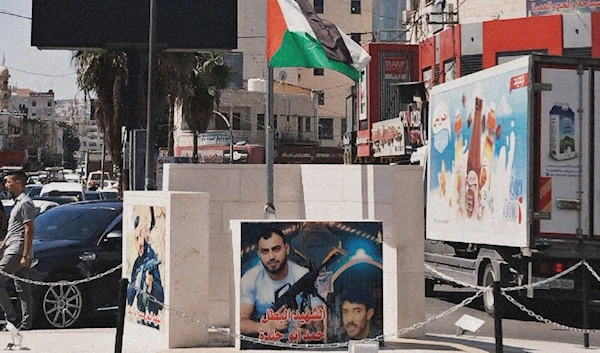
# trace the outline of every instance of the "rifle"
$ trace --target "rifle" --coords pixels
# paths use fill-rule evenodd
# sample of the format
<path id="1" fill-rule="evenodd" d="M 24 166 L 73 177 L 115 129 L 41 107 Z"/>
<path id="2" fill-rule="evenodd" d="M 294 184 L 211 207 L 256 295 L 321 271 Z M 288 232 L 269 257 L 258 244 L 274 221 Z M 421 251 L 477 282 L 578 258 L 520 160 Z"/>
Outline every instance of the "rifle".
<path id="1" fill-rule="evenodd" d="M 302 293 L 303 303 L 310 296 L 315 296 L 322 300 L 327 305 L 326 301 L 318 292 L 315 283 L 322 269 L 337 260 L 339 256 L 343 254 L 342 249 L 334 249 L 328 258 L 320 266 L 315 268 L 312 261 L 309 262 L 309 271 L 305 275 L 292 285 L 288 283 L 278 289 L 274 292 L 275 300 L 271 307 L 274 311 L 278 311 L 283 306 L 293 310 L 298 310 L 298 305 L 296 297 Z"/>

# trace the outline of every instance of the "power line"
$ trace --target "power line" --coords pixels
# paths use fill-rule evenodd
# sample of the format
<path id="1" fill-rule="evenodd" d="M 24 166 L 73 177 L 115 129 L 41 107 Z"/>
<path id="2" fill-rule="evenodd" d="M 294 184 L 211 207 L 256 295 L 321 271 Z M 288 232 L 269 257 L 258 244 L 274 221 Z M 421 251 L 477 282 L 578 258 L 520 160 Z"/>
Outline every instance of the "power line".
<path id="1" fill-rule="evenodd" d="M 57 77 L 57 78 L 69 76 L 73 75 L 77 75 L 76 74 L 75 72 L 66 74 L 49 74 L 39 73 L 23 70 L 12 67 L 6 67 L 10 70 L 13 70 L 19 72 L 35 75 L 47 77 Z"/>
<path id="2" fill-rule="evenodd" d="M 0 9 L 0 14 L 3 14 L 20 18 L 31 20 L 31 17 L 29 17 L 13 13 L 9 12 L 5 10 Z"/>

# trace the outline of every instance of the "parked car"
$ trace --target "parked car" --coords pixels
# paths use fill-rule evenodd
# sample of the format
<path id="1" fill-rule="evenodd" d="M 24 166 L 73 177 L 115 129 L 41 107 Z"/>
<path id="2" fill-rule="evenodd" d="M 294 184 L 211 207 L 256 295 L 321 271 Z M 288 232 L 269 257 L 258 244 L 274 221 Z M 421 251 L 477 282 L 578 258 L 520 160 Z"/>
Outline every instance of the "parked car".
<path id="1" fill-rule="evenodd" d="M 26 194 L 31 198 L 38 197 L 43 187 L 43 185 L 39 184 L 30 184 L 26 185 Z"/>
<path id="2" fill-rule="evenodd" d="M 119 198 L 119 194 L 117 189 L 104 189 L 99 191 L 102 197 L 102 199 L 117 199 Z"/>
<path id="3" fill-rule="evenodd" d="M 44 185 L 40 192 L 40 197 L 42 198 L 45 196 L 76 196 L 79 202 L 85 200 L 85 190 L 83 185 L 78 183 L 62 182 L 51 182 Z"/>
<path id="4" fill-rule="evenodd" d="M 36 216 L 50 209 L 59 205 L 59 203 L 53 201 L 37 199 L 32 199 L 33 202 L 36 209 Z M 7 200 L 1 200 L 5 211 L 7 215 L 10 213 L 15 203 L 13 199 L 9 199 Z"/>
<path id="5" fill-rule="evenodd" d="M 85 192 L 85 196 L 86 200 L 99 200 L 103 199 L 101 193 L 98 191 L 91 191 L 89 190 Z"/>
<path id="6" fill-rule="evenodd" d="M 55 207 L 39 215 L 35 220 L 34 253 L 31 275 L 32 279 L 47 282 L 71 281 L 91 277 L 119 266 L 122 260 L 122 203 L 119 199 L 109 201 L 89 201 L 67 204 Z M 122 271 L 118 269 L 110 274 L 95 280 L 78 284 L 59 284 L 52 286 L 34 286 L 35 327 L 69 328 L 79 325 L 83 318 L 110 313 L 116 313 L 118 306 L 118 289 Z"/>

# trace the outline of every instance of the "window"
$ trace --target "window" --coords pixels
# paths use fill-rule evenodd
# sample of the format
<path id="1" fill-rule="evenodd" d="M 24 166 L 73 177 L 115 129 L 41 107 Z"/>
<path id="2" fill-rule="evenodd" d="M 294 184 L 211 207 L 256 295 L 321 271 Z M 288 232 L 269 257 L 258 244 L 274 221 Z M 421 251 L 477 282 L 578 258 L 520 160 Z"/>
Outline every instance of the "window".
<path id="1" fill-rule="evenodd" d="M 360 44 L 361 38 L 361 33 L 350 33 L 350 36 L 352 40 L 359 44 Z"/>
<path id="2" fill-rule="evenodd" d="M 32 103 L 31 103 L 34 108 L 37 104 L 36 100 L 32 100 Z"/>
<path id="3" fill-rule="evenodd" d="M 324 0 L 314 0 L 314 9 L 316 13 L 320 13 L 320 14 L 324 13 Z"/>
<path id="4" fill-rule="evenodd" d="M 257 114 L 257 130 L 265 130 L 265 114 Z"/>
<path id="5" fill-rule="evenodd" d="M 273 118 L 273 126 L 274 130 L 277 130 L 278 128 L 278 123 L 277 125 L 278 120 L 277 115 L 274 115 Z"/>
<path id="6" fill-rule="evenodd" d="M 340 130 L 342 135 L 346 132 L 348 131 L 347 124 L 347 118 L 342 118 L 341 121 L 341 130 Z"/>
<path id="7" fill-rule="evenodd" d="M 318 135 L 319 139 L 333 139 L 333 118 L 319 118 Z"/>
<path id="8" fill-rule="evenodd" d="M 311 118 L 309 117 L 304 117 L 305 125 L 304 131 L 309 132 L 311 131 Z"/>
<path id="9" fill-rule="evenodd" d="M 251 122 L 249 108 L 247 109 L 241 108 L 237 108 L 243 110 L 243 112 L 233 112 L 233 130 L 245 130 L 250 131 L 251 129 Z"/>
<path id="10" fill-rule="evenodd" d="M 351 14 L 361 14 L 361 1 L 359 0 L 352 0 L 351 3 Z"/>
<path id="11" fill-rule="evenodd" d="M 313 69 L 313 75 L 316 76 L 323 76 L 324 74 L 324 69 L 322 68 L 317 68 Z"/>
<path id="12" fill-rule="evenodd" d="M 52 107 L 52 101 L 48 101 L 47 104 L 48 107 Z"/>
<path id="13" fill-rule="evenodd" d="M 325 103 L 325 92 L 322 90 L 318 91 L 316 91 L 318 103 L 318 105 L 324 105 Z"/>

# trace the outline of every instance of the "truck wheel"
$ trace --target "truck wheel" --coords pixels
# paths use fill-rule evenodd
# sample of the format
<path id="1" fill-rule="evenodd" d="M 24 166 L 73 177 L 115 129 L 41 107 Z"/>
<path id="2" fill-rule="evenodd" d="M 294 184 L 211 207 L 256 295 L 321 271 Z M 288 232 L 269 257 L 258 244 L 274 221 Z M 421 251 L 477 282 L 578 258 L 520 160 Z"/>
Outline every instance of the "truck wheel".
<path id="1" fill-rule="evenodd" d="M 493 291 L 487 291 L 483 293 L 483 305 L 485 310 L 487 314 L 493 317 L 494 315 L 494 298 Z M 494 276 L 494 272 L 492 264 L 488 263 L 484 270 L 482 281 L 482 286 L 486 287 L 493 285 L 495 277 Z"/>

